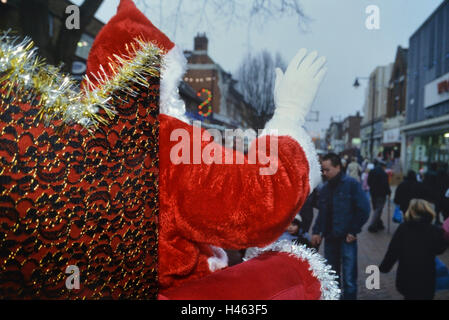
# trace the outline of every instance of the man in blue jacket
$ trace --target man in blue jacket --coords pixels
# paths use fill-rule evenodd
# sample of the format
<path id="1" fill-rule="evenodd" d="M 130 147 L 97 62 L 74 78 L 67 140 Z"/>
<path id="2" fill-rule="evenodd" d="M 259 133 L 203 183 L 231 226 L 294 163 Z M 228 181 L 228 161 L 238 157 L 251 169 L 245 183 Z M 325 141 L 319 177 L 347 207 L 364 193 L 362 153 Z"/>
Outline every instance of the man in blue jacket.
<path id="1" fill-rule="evenodd" d="M 323 157 L 321 165 L 326 182 L 320 191 L 318 203 L 319 213 L 313 228 L 312 245 L 317 247 L 325 237 L 324 250 L 324 255 L 328 262 L 343 281 L 340 280 L 340 285 L 342 282 L 343 299 L 354 300 L 357 298 L 357 234 L 361 232 L 362 226 L 368 221 L 370 210 L 370 204 L 358 181 L 344 174 L 340 158 L 337 154 L 330 153 Z"/>

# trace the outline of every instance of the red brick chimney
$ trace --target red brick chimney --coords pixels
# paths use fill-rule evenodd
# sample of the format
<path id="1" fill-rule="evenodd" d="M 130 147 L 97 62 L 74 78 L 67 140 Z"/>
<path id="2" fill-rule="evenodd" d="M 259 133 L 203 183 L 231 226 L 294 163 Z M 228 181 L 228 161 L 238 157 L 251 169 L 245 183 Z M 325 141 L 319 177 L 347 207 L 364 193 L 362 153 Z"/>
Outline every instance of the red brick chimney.
<path id="1" fill-rule="evenodd" d="M 208 46 L 208 38 L 207 38 L 205 33 L 198 33 L 196 37 L 194 39 L 194 51 L 205 51 L 207 54 Z"/>

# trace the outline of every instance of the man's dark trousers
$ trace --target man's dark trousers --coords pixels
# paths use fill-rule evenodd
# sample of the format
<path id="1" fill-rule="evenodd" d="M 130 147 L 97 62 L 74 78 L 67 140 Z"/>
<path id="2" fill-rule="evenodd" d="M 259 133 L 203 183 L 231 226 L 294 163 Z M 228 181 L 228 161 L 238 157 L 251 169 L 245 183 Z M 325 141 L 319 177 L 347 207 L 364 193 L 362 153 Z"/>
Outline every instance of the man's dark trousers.
<path id="1" fill-rule="evenodd" d="M 370 226 L 371 229 L 380 229 L 384 227 L 383 223 L 381 219 L 382 214 L 386 201 L 386 196 L 372 196 L 371 199 L 372 199 L 373 213 L 373 214 Z"/>
<path id="2" fill-rule="evenodd" d="M 350 243 L 347 243 L 345 238 L 326 237 L 324 244 L 324 254 L 325 258 L 339 277 L 340 286 L 343 290 L 342 300 L 357 300 L 357 272 L 358 268 L 357 263 L 357 240 Z"/>

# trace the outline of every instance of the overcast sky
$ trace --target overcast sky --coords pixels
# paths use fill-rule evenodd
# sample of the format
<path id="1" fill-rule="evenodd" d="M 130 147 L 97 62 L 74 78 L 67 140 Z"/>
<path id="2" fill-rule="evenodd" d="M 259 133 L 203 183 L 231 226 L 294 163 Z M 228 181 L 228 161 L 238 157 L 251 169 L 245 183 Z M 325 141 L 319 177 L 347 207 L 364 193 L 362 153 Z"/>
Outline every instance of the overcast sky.
<path id="1" fill-rule="evenodd" d="M 361 87 L 357 90 L 351 87 L 356 76 L 368 76 L 376 66 L 387 64 L 394 61 L 397 45 L 408 47 L 409 38 L 444 0 L 301 0 L 303 10 L 310 19 L 303 29 L 298 27 L 297 17 L 284 17 L 280 19 L 263 22 L 259 20 L 248 27 L 247 19 L 235 19 L 230 25 L 227 19 L 218 19 L 211 13 L 208 21 L 202 16 L 193 12 L 190 8 L 197 7 L 200 0 L 183 0 L 181 10 L 186 13 L 175 25 L 173 13 L 178 0 L 146 0 L 150 7 L 146 14 L 149 19 L 178 45 L 187 50 L 193 49 L 193 38 L 199 32 L 206 32 L 209 39 L 209 55 L 227 71 L 234 73 L 248 50 L 255 52 L 266 49 L 274 53 L 279 52 L 287 63 L 301 47 L 317 51 L 328 58 L 328 74 L 322 85 L 312 109 L 320 112 L 319 122 L 308 122 L 306 126 L 313 135 L 318 135 L 329 125 L 330 117 L 342 119 L 363 109 L 366 81 L 361 82 Z M 368 5 L 377 5 L 380 10 L 380 30 L 369 30 L 364 26 L 368 15 L 364 12 Z M 115 13 L 119 0 L 105 0 L 97 13 L 97 17 L 106 23 Z M 163 1 L 162 12 L 158 9 Z M 74 0 L 78 4 L 84 0 Z"/>

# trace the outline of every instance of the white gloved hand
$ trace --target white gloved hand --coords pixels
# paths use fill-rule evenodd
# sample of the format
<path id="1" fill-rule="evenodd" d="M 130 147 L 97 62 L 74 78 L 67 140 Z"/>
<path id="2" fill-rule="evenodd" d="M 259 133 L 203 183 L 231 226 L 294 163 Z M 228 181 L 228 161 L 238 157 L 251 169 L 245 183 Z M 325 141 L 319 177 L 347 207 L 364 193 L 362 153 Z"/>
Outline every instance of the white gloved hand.
<path id="1" fill-rule="evenodd" d="M 297 54 L 290 63 L 284 75 L 280 68 L 276 68 L 276 76 L 274 94 L 274 99 L 276 108 L 275 113 L 273 118 L 286 119 L 293 120 L 299 127 L 305 123 L 305 118 L 311 107 L 316 95 L 318 88 L 322 81 L 328 69 L 323 65 L 327 62 L 325 57 L 321 57 L 317 59 L 318 53 L 314 51 L 307 55 L 307 50 L 303 48 Z"/>

